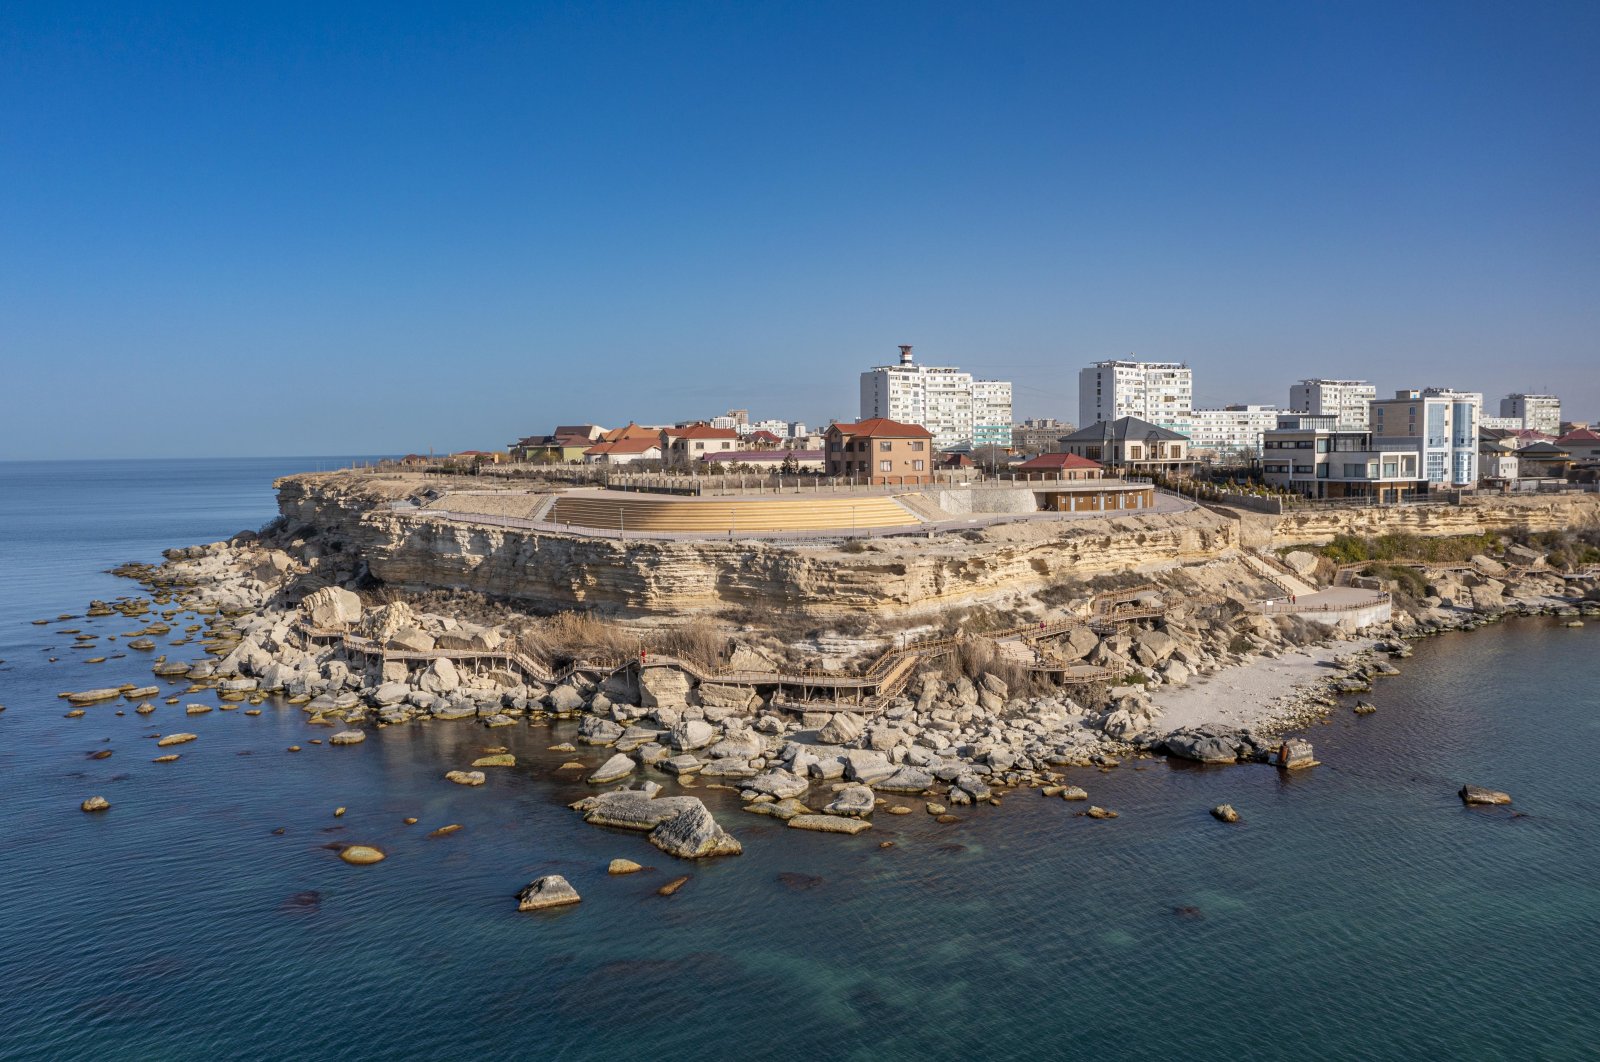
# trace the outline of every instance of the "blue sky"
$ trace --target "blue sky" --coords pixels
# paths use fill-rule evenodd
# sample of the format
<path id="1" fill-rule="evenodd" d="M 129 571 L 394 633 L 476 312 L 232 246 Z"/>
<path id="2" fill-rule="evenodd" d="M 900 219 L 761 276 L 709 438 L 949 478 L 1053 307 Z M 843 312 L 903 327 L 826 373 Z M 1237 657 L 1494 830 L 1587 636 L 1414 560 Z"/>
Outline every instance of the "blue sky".
<path id="1" fill-rule="evenodd" d="M 1572 417 L 1600 416 L 1600 6 L 1593 3 L 661 4 L 87 5 L 11 3 L 0 16 L 0 458 L 398 452 L 496 446 L 559 422 L 665 421 L 743 409 L 815 423 L 856 414 L 857 373 L 914 343 L 921 359 L 1015 381 L 1017 414 L 1076 417 L 1076 370 L 1095 358 L 1132 355 L 1192 364 L 1198 404 L 1286 401 L 1289 383 L 1305 374 L 1369 377 L 1382 389 L 1439 384 L 1487 392 L 1556 389 Z"/>

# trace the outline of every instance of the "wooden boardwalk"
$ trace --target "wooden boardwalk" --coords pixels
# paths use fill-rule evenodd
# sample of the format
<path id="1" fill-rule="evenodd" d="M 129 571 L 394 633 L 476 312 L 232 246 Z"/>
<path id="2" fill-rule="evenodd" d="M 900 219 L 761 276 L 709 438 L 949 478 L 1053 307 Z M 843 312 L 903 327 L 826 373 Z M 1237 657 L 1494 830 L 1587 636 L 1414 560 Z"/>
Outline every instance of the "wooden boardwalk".
<path id="1" fill-rule="evenodd" d="M 874 711 L 901 692 L 921 663 L 949 654 L 964 640 L 964 636 L 926 638 L 888 649 L 861 671 L 814 669 L 763 670 L 714 665 L 689 657 L 649 653 L 626 659 L 579 658 L 556 670 L 516 648 L 407 650 L 393 649 L 370 638 L 339 629 L 318 628 L 302 621 L 296 628 L 309 641 L 340 644 L 346 652 L 379 660 L 426 664 L 438 659 L 512 671 L 545 685 L 555 685 L 578 673 L 600 682 L 618 673 L 663 668 L 675 669 L 701 682 L 773 690 L 775 701 L 786 692 L 798 694 L 803 701 L 815 694 L 831 695 L 839 704 Z M 1082 627 L 1100 634 L 1114 633 L 1132 622 L 1164 616 L 1165 604 L 1150 603 L 1159 590 L 1149 585 L 1095 597 L 1089 618 L 1071 618 L 1043 625 L 1029 624 L 974 635 L 1025 651 L 1023 666 L 1031 672 L 1050 675 L 1063 685 L 1113 681 L 1123 673 L 1092 665 L 1049 661 L 1039 651 L 1040 644 Z"/>

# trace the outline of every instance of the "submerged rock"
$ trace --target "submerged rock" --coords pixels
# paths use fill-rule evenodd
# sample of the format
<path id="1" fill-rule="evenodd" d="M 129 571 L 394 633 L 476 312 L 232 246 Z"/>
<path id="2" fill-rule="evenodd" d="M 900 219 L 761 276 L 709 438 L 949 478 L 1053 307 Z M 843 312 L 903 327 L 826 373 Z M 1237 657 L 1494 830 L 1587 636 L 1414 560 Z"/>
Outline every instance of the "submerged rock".
<path id="1" fill-rule="evenodd" d="M 1215 807 L 1211 810 L 1210 814 L 1220 821 L 1227 823 L 1234 823 L 1239 821 L 1240 817 L 1234 808 L 1226 803 Z"/>
<path id="2" fill-rule="evenodd" d="M 467 771 L 453 770 L 446 773 L 444 777 L 448 780 L 457 784 L 469 786 L 482 786 L 486 780 L 485 774 L 480 771 Z"/>
<path id="3" fill-rule="evenodd" d="M 619 858 L 609 861 L 607 872 L 611 875 L 625 875 L 635 873 L 644 869 L 642 865 L 624 858 Z"/>
<path id="4" fill-rule="evenodd" d="M 93 796 L 83 801 L 80 806 L 81 810 L 85 812 L 96 812 L 110 809 L 111 805 L 107 799 L 101 796 Z"/>
<path id="5" fill-rule="evenodd" d="M 334 734 L 328 740 L 329 745 L 351 745 L 363 742 L 366 738 L 365 732 L 358 730 L 346 730 Z"/>
<path id="6" fill-rule="evenodd" d="M 787 823 L 788 827 L 818 832 L 841 833 L 853 835 L 871 828 L 871 824 L 863 819 L 842 817 L 831 815 L 803 814 L 790 818 Z"/>

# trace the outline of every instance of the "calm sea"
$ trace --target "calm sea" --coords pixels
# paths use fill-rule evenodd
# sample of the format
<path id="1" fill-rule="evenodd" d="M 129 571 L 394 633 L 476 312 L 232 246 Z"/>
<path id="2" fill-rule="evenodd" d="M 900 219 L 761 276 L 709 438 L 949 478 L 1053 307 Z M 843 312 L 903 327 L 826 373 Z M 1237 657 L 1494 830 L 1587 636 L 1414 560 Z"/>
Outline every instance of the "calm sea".
<path id="1" fill-rule="evenodd" d="M 1593 763 L 1600 746 L 1600 623 L 1573 631 L 1536 619 L 1430 641 L 1372 696 L 1381 711 L 1310 728 L 1322 766 L 1289 778 L 1267 767 L 1194 768 L 1160 762 L 1075 776 L 1118 820 L 1074 818 L 1075 806 L 1022 793 L 942 827 L 923 815 L 884 817 L 859 838 L 807 834 L 740 812 L 728 793 L 703 794 L 747 854 L 704 865 L 679 864 L 628 832 L 589 828 L 564 806 L 584 789 L 557 778 L 549 746 L 570 732 L 450 723 L 385 729 L 354 748 L 315 747 L 300 710 L 269 702 L 260 718 L 227 711 L 191 717 L 163 702 L 148 720 L 106 705 L 70 720 L 58 691 L 151 680 L 148 658 L 106 639 L 138 626 L 121 618 L 31 624 L 138 588 L 103 573 L 111 565 L 262 524 L 274 514 L 271 477 L 336 461 L 288 460 L 0 464 L 0 1047 L 4 1059 L 689 1058 L 1595 1058 L 1600 975 L 1600 807 Z M 512 894 L 535 875 L 563 873 L 585 900 L 558 913 L 518 914 Z M 494 743 L 510 746 L 521 762 L 473 791 L 440 779 Z M 1463 809 L 1453 794 L 1464 781 L 1510 790 L 1520 812 Z M 375 867 L 347 867 L 329 845 L 376 843 L 390 858 Z M 153 764 L 155 732 L 198 732 L 175 764 Z M 621 855 L 658 869 L 609 879 L 605 863 Z M 96 651 L 71 650 L 70 627 L 102 634 Z M 1224 827 L 1206 811 L 1232 802 L 1245 821 Z M 671 899 L 654 890 L 680 872 L 693 879 Z M 114 808 L 91 817 L 76 806 L 95 793 Z"/>

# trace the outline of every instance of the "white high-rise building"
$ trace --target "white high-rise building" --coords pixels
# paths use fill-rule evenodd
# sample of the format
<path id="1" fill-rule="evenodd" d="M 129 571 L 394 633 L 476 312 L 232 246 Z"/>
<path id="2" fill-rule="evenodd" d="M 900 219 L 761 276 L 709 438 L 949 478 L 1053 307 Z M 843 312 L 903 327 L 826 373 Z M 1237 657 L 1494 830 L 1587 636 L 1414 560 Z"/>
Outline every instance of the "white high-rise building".
<path id="1" fill-rule="evenodd" d="M 1377 397 L 1374 384 L 1358 380 L 1304 379 L 1290 386 L 1289 411 L 1322 416 L 1336 416 L 1338 430 L 1366 430 L 1369 426 L 1369 405 Z"/>
<path id="2" fill-rule="evenodd" d="M 1520 418 L 1525 428 L 1539 431 L 1554 436 L 1560 435 L 1561 413 L 1561 403 L 1558 396 L 1537 394 L 1513 394 L 1499 400 L 1499 417 L 1504 418 Z"/>
<path id="3" fill-rule="evenodd" d="M 1264 432 L 1276 429 L 1279 412 L 1275 407 L 1256 405 L 1231 405 L 1221 409 L 1199 409 L 1191 411 L 1191 453 L 1207 449 L 1223 460 L 1261 456 Z"/>
<path id="4" fill-rule="evenodd" d="M 914 362 L 911 345 L 902 345 L 899 364 L 876 367 L 860 375 L 860 419 L 881 417 L 908 424 L 920 424 L 932 433 L 935 449 L 963 446 L 1010 445 L 1011 389 L 1010 382 L 975 380 L 971 374 L 955 368 L 919 365 Z"/>
<path id="5" fill-rule="evenodd" d="M 1080 370 L 1079 391 L 1080 408 L 1079 423 L 1080 430 L 1096 423 L 1133 416 L 1188 437 L 1192 431 L 1193 391 L 1192 371 L 1183 363 L 1106 360 Z"/>
<path id="6" fill-rule="evenodd" d="M 1011 448 L 1012 443 L 1012 383 L 1003 381 L 974 380 L 972 387 L 973 444 L 974 448 L 987 447 Z"/>

